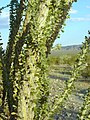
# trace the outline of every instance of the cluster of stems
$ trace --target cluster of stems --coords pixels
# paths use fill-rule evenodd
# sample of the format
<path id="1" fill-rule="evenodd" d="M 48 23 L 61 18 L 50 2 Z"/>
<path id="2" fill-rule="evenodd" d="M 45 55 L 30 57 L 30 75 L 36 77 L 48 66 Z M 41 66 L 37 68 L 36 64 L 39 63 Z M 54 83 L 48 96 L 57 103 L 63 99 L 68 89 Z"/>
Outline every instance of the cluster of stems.
<path id="1" fill-rule="evenodd" d="M 57 97 L 59 98 L 55 100 L 55 104 L 50 108 L 49 101 L 48 103 L 49 94 L 49 90 L 48 69 L 48 65 L 47 58 L 50 51 L 55 40 L 56 39 L 59 32 L 62 28 L 67 17 L 70 9 L 72 5 L 76 0 L 23 0 L 11 0 L 10 4 L 6 7 L 10 6 L 10 30 L 9 39 L 6 50 L 3 57 L 2 63 L 4 67 L 2 74 L 3 80 L 3 87 L 2 106 L 4 106 L 5 100 L 6 97 L 8 103 L 9 119 L 12 120 L 47 120 L 51 119 L 51 116 L 57 111 L 58 107 L 62 105 L 63 104 L 65 99 L 67 99 L 73 88 L 74 82 L 78 77 L 80 73 L 85 67 L 86 66 L 85 61 L 88 50 L 88 41 L 87 39 L 83 45 L 82 50 L 79 56 L 78 62 L 75 63 L 74 70 L 72 71 L 72 75 L 70 80 L 68 80 L 66 89 L 65 90 L 62 95 L 62 96 Z M 1 11 L 3 8 L 0 9 Z"/>

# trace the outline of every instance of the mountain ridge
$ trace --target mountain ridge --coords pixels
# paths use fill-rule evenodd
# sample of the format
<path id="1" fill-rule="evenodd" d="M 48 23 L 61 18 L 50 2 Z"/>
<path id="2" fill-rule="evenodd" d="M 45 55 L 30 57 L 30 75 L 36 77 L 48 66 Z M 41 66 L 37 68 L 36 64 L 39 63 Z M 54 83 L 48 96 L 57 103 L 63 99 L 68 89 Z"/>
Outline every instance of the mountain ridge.
<path id="1" fill-rule="evenodd" d="M 82 45 L 69 45 L 67 46 L 63 46 L 62 45 L 61 50 L 80 50 L 80 49 Z"/>

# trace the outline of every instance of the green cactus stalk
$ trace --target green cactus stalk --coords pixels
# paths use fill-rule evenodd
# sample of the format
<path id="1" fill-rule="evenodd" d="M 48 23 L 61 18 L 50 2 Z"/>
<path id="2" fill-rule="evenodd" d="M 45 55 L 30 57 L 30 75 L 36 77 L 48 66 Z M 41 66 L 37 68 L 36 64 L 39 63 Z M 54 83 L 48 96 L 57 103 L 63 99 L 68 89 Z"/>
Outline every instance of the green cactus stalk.
<path id="1" fill-rule="evenodd" d="M 87 41 L 83 44 L 82 51 L 80 54 L 80 57 L 77 63 L 75 64 L 71 79 L 68 81 L 67 86 L 62 96 L 57 100 L 55 100 L 55 103 L 51 109 L 50 107 L 50 103 L 48 102 L 49 94 L 49 90 L 48 69 L 47 60 L 48 54 L 49 54 L 53 44 L 59 32 L 60 31 L 61 31 L 65 21 L 68 16 L 69 11 L 72 5 L 75 1 L 76 0 L 22 0 L 11 0 L 10 5 L 10 29 L 9 40 L 5 54 L 4 59 L 4 65 L 5 71 L 3 68 L 3 79 L 5 94 L 7 94 L 8 106 L 9 108 L 10 120 L 48 120 L 52 118 L 50 118 L 57 109 L 59 105 L 61 106 L 72 90 L 74 82 L 77 78 L 80 73 L 80 71 L 84 69 L 84 64 L 86 67 L 85 60 L 88 49 L 88 43 Z M 5 99 L 5 95 L 3 95 L 3 100 Z"/>
<path id="2" fill-rule="evenodd" d="M 84 70 L 87 66 L 86 59 L 89 51 L 90 43 L 90 35 L 89 37 L 85 37 L 85 41 L 82 46 L 81 48 L 81 52 L 78 54 L 78 58 L 75 63 L 73 67 L 72 74 L 71 73 L 71 77 L 68 81 L 67 79 L 66 86 L 66 88 L 62 94 L 61 96 L 57 96 L 59 97 L 54 100 L 55 101 L 53 107 L 52 105 L 51 110 L 49 114 L 47 115 L 51 115 L 50 116 L 54 114 L 54 111 L 55 113 L 58 109 L 59 106 L 59 108 L 65 103 L 65 99 L 66 101 L 67 99 L 72 92 L 72 91 L 74 88 L 74 82 L 78 79 L 81 74 L 82 70 Z M 88 100 L 85 102 L 89 103 L 90 101 L 89 100 L 89 93 L 87 94 L 87 98 Z M 85 112 L 86 112 L 88 108 L 85 108 Z"/>
<path id="3" fill-rule="evenodd" d="M 63 9 L 62 9 L 58 8 L 59 6 L 62 8 L 63 6 L 67 8 L 69 11 L 70 7 L 66 7 L 70 4 L 71 6 L 72 2 L 68 3 L 68 2 L 62 0 L 60 3 L 60 1 L 56 1 L 48 0 L 44 2 L 44 1 L 41 2 L 38 0 L 36 2 L 32 0 L 33 1 L 28 1 L 28 4 L 25 18 L 23 22 L 20 30 L 18 30 L 17 34 L 14 39 L 14 44 L 12 44 L 12 51 L 11 55 L 12 55 L 10 58 L 11 64 L 9 77 L 13 84 L 13 89 L 15 90 L 9 90 L 11 91 L 15 91 L 16 89 L 17 93 L 13 95 L 15 96 L 12 98 L 14 99 L 14 103 L 13 103 L 16 107 L 15 100 L 17 104 L 18 103 L 18 99 L 21 99 L 23 96 L 24 101 L 20 102 L 19 103 L 19 108 L 17 108 L 21 110 L 21 113 L 19 110 L 20 115 L 22 113 L 23 115 L 21 119 L 26 119 L 27 114 L 29 115 L 29 114 L 31 110 L 33 114 L 35 110 L 35 115 L 32 115 L 33 118 L 32 119 L 37 119 L 43 120 L 48 113 L 48 104 L 47 104 L 49 92 L 49 84 L 47 78 L 46 72 L 45 72 L 47 68 L 47 58 L 46 60 L 47 53 L 46 55 L 47 50 L 46 43 L 47 41 L 50 37 L 52 30 L 57 31 L 55 30 L 54 29 L 54 24 L 59 24 L 63 25 L 63 23 L 62 21 L 55 21 L 58 20 L 59 20 L 59 15 L 62 13 Z M 24 83 L 25 80 L 24 80 L 26 77 L 30 85 L 30 81 L 34 81 L 31 73 L 33 73 L 36 79 L 35 82 L 35 85 L 33 83 L 34 86 L 31 87 L 36 89 L 38 91 L 38 95 L 35 91 L 34 94 L 33 99 L 35 95 L 36 96 L 35 101 L 34 103 L 36 107 L 33 107 L 30 111 L 28 106 L 27 109 L 28 112 L 25 112 L 26 110 L 25 111 L 23 107 L 22 109 L 22 102 L 26 104 L 27 100 L 25 100 L 25 95 L 20 93 L 25 89 L 23 88 L 20 90 L 21 87 L 19 86 L 19 90 L 16 86 L 17 86 L 15 80 L 13 79 L 16 79 L 16 75 L 19 73 L 18 77 L 19 75 L 20 77 L 20 72 L 21 70 L 19 69 L 20 65 L 19 57 L 21 53 L 22 50 L 23 52 L 23 47 L 24 45 L 28 46 L 27 51 L 29 57 L 30 54 L 31 61 L 35 62 L 33 63 L 27 62 L 27 66 L 30 68 L 32 68 L 28 75 L 25 71 L 26 76 L 23 76 L 23 87 L 27 87 L 25 86 L 28 84 Z M 21 94 L 21 96 L 17 95 L 21 98 L 16 98 L 17 94 L 20 94 Z M 63 17 L 63 13 L 62 16 L 63 21 L 67 18 L 66 17 Z M 68 14 L 68 11 L 65 11 L 65 16 Z M 19 78 L 18 82 L 20 82 L 22 77 L 20 78 Z M 28 98 L 29 100 L 31 96 L 29 94 Z M 50 22 L 51 18 L 53 18 L 52 21 L 53 22 Z M 32 89 L 30 91 L 30 93 L 32 93 Z M 35 87 L 36 84 L 37 87 L 35 88 Z M 31 118 L 27 117 L 29 118 L 27 119 L 31 119 Z M 60 12 L 58 12 L 59 10 L 60 9 Z M 56 20 L 54 20 L 55 17 Z M 27 59 L 24 60 L 27 61 Z M 35 61 L 33 60 L 34 58 L 35 60 Z M 54 6 L 53 4 L 54 1 Z M 62 3 L 62 6 L 60 6 L 61 5 Z M 24 114 L 25 113 L 26 113 L 26 115 Z M 43 11 L 42 9 L 43 7 Z M 32 63 L 32 67 L 31 66 Z M 35 75 L 34 73 L 35 71 Z M 20 104 L 21 102 L 21 106 Z"/>
<path id="4" fill-rule="evenodd" d="M 87 93 L 85 97 L 83 105 L 79 114 L 79 120 L 85 120 L 83 119 L 89 120 L 90 118 L 90 88 L 88 88 Z"/>

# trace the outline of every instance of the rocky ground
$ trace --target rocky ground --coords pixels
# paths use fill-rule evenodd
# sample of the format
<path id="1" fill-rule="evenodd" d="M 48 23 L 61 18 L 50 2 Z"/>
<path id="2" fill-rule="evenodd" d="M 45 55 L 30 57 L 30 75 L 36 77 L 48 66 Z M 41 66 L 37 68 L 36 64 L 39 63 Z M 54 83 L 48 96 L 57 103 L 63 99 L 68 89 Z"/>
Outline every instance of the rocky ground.
<path id="1" fill-rule="evenodd" d="M 62 112 L 60 114 L 59 110 L 58 113 L 55 114 L 54 119 L 55 120 L 77 120 L 78 114 L 80 109 L 83 104 L 84 98 L 84 96 L 87 92 L 87 90 L 90 86 L 90 78 L 86 77 L 88 78 L 84 78 L 81 76 L 75 83 L 75 88 L 74 90 L 62 108 Z M 71 67 L 66 65 L 53 65 L 50 69 L 49 75 L 51 84 L 50 84 L 52 89 L 51 91 L 53 96 L 57 94 L 58 95 L 60 95 L 64 89 L 65 87 L 65 81 L 69 79 L 70 77 L 71 72 L 70 74 Z"/>

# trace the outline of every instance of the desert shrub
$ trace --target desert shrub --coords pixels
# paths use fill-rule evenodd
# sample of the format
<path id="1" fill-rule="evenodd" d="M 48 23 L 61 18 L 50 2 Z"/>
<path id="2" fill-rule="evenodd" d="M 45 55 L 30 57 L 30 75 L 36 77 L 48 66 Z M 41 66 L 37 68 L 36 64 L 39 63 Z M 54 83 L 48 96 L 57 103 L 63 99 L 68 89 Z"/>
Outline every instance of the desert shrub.
<path id="1" fill-rule="evenodd" d="M 54 103 L 50 104 L 49 99 L 50 92 L 49 89 L 48 69 L 48 65 L 47 60 L 53 44 L 60 30 L 62 31 L 62 30 L 65 20 L 68 16 L 68 14 L 73 2 L 77 0 L 35 0 L 11 0 L 9 5 L 7 6 L 10 6 L 10 31 L 9 38 L 7 46 L 5 53 L 3 53 L 2 44 L 2 42 L 0 45 L 2 54 L 0 54 L 1 61 L 3 74 L 2 75 L 2 80 L 3 84 L 2 85 L 3 89 L 2 94 L 2 98 L 1 96 L 2 102 L 0 108 L 1 109 L 2 108 L 0 115 L 0 119 L 21 120 L 48 120 L 53 119 L 53 115 L 58 111 L 58 107 L 62 109 L 62 105 L 64 105 L 65 101 L 69 96 L 74 88 L 74 83 L 80 75 L 81 71 L 86 67 L 86 63 L 85 61 L 88 51 L 88 47 L 90 39 L 89 37 L 85 38 L 85 43 L 83 43 L 82 47 L 82 51 L 78 57 L 78 59 L 75 63 L 73 67 L 71 78 L 67 81 L 66 86 L 66 87 L 63 91 L 63 93 L 59 96 L 55 95 Z M 87 96 L 86 96 L 85 103 L 83 109 L 81 110 L 82 112 L 81 118 L 85 118 L 86 113 L 82 111 L 89 111 L 86 108 L 89 101 Z M 55 64 L 59 64 L 60 59 L 56 58 L 51 60 L 55 62 Z M 7 102 L 7 111 L 4 109 L 6 105 L 6 100 Z M 2 7 L 0 11 L 3 9 L 6 7 Z"/>
<path id="2" fill-rule="evenodd" d="M 50 56 L 48 59 L 48 64 L 51 65 L 60 65 L 62 62 L 60 57 L 56 57 Z"/>
<path id="3" fill-rule="evenodd" d="M 66 64 L 72 66 L 70 65 L 74 65 L 76 58 L 77 60 L 77 55 L 65 55 L 61 56 L 50 56 L 48 59 L 48 63 L 52 65 L 54 64 L 55 65 Z"/>

